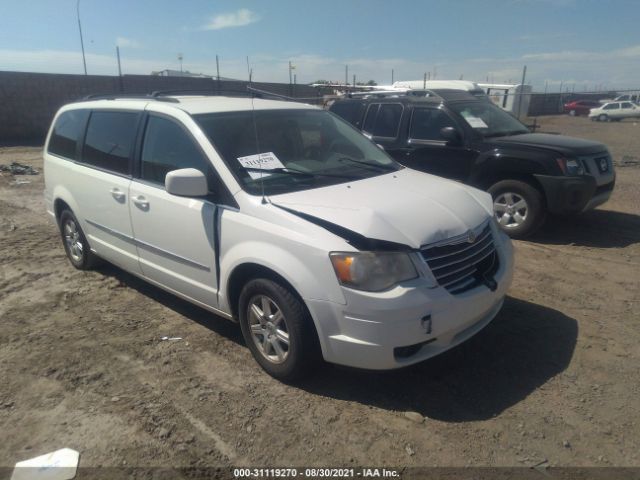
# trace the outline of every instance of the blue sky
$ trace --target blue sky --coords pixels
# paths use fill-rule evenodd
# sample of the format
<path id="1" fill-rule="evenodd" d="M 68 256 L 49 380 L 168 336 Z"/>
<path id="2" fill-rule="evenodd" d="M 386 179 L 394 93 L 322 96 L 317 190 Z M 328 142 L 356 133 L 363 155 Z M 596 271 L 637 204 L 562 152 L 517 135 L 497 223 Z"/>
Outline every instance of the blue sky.
<path id="1" fill-rule="evenodd" d="M 349 64 L 349 81 L 355 73 L 358 80 L 390 83 L 393 68 L 396 80 L 420 79 L 425 72 L 438 79 L 467 79 L 477 81 L 518 82 L 524 65 L 528 66 L 528 81 L 538 90 L 559 88 L 560 83 L 578 91 L 596 88 L 640 88 L 640 0 L 325 0 L 315 1 L 291 0 L 80 0 L 80 12 L 89 74 L 117 74 L 115 46 L 120 45 L 124 73 L 146 73 L 167 68 L 179 69 L 178 53 L 182 53 L 184 69 L 215 75 L 215 55 L 220 55 L 221 76 L 247 78 L 246 55 L 250 58 L 255 80 L 288 82 L 288 61 L 293 62 L 299 84 L 321 79 L 344 81 L 344 64 Z M 0 70 L 82 73 L 82 62 L 76 14 L 76 0 L 0 0 Z"/>

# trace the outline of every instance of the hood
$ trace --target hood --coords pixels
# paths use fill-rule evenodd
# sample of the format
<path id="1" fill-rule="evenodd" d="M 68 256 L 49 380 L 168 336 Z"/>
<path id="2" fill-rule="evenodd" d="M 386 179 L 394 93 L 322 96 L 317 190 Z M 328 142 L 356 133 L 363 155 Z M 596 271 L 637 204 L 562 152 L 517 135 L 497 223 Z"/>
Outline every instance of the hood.
<path id="1" fill-rule="evenodd" d="M 606 146 L 601 143 L 578 138 L 560 135 L 537 133 L 530 133 L 503 137 L 499 137 L 488 139 L 491 143 L 499 146 L 503 145 L 512 146 L 522 146 L 547 149 L 553 150 L 569 156 L 586 155 L 602 152 L 607 150 Z"/>
<path id="2" fill-rule="evenodd" d="M 462 234 L 476 227 L 491 216 L 491 197 L 486 193 L 453 181 L 405 168 L 396 172 L 356 181 L 316 189 L 271 196 L 271 203 L 310 220 L 320 219 L 320 226 L 327 223 L 339 226 L 333 232 L 341 236 L 339 230 L 346 229 L 368 239 L 390 242 L 415 248 Z"/>

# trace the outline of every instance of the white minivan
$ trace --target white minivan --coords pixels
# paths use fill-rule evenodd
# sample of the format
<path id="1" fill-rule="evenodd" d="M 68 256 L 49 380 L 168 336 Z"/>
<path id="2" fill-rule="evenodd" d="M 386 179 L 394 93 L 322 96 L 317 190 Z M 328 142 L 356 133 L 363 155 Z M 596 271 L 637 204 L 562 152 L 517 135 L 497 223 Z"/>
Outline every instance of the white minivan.
<path id="1" fill-rule="evenodd" d="M 468 186 L 402 167 L 361 133 L 333 114 L 309 105 L 280 101 L 234 97 L 159 95 L 141 98 L 94 99 L 65 105 L 55 116 L 44 150 L 46 208 L 59 227 L 67 255 L 75 268 L 88 269 L 101 258 L 171 293 L 240 324 L 245 341 L 258 363 L 271 375 L 287 382 L 304 376 L 318 360 L 367 369 L 392 369 L 416 363 L 463 342 L 487 325 L 499 311 L 512 279 L 513 255 L 510 239 L 494 225 L 491 195 Z"/>

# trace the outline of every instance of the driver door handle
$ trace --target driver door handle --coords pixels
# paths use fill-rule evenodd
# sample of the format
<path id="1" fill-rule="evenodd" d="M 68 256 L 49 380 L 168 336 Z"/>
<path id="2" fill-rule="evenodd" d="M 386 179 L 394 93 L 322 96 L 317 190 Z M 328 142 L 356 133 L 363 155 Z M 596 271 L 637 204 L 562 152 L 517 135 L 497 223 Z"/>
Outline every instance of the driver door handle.
<path id="1" fill-rule="evenodd" d="M 133 203 L 142 208 L 142 209 L 146 209 L 149 207 L 149 203 L 144 196 L 140 195 L 138 195 L 132 199 Z"/>

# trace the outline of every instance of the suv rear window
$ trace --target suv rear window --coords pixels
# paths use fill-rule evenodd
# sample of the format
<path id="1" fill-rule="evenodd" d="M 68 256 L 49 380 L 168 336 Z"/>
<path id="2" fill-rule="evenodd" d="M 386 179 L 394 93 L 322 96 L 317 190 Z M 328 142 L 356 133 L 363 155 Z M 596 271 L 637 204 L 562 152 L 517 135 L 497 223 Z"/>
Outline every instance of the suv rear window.
<path id="1" fill-rule="evenodd" d="M 61 113 L 55 123 L 48 145 L 48 152 L 68 159 L 75 160 L 77 144 L 80 136 L 84 128 L 88 114 L 88 110 L 72 110 Z"/>
<path id="2" fill-rule="evenodd" d="M 81 162 L 121 174 L 128 174 L 130 170 L 129 161 L 136 135 L 136 128 L 139 115 L 134 112 L 104 111 L 92 112 L 88 125 Z"/>

